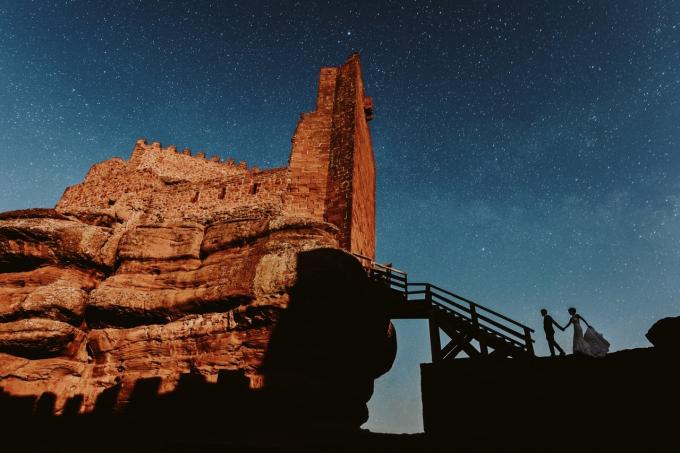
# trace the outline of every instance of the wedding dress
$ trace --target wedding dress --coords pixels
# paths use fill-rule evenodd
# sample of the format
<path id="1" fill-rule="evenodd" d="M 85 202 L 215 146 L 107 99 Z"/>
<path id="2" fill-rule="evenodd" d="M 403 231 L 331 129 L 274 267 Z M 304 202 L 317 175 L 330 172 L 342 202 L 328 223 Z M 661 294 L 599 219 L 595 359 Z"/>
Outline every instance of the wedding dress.
<path id="1" fill-rule="evenodd" d="M 606 355 L 609 350 L 610 343 L 599 333 L 592 327 L 588 327 L 586 331 L 584 336 L 584 340 L 588 343 L 590 350 L 592 356 L 597 357 L 602 357 Z"/>
<path id="2" fill-rule="evenodd" d="M 600 357 L 605 356 L 609 349 L 610 343 L 592 327 L 588 327 L 585 336 L 580 324 L 580 320 L 578 316 L 573 316 L 571 319 L 574 329 L 573 346 L 573 354 L 582 354 L 595 357 Z"/>
<path id="3" fill-rule="evenodd" d="M 573 354 L 579 354 L 592 355 L 589 346 L 584 337 L 582 329 L 579 318 L 576 316 L 572 316 L 571 321 L 573 325 L 574 329 L 573 342 Z"/>

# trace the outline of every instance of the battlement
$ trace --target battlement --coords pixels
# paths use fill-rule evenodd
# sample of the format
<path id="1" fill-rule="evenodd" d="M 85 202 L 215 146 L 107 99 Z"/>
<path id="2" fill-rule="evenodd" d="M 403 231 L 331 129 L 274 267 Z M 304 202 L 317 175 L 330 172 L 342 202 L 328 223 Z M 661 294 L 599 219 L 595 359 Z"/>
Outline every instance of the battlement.
<path id="1" fill-rule="evenodd" d="M 373 258 L 375 250 L 375 168 L 368 124 L 373 115 L 373 102 L 364 92 L 359 55 L 353 54 L 342 66 L 321 68 L 315 111 L 302 114 L 294 133 L 288 166 L 263 171 L 231 158 L 223 159 L 217 155 L 207 157 L 204 151 L 194 153 L 189 149 L 178 150 L 174 144 L 164 147 L 157 141 L 149 142 L 144 138 L 137 139 L 129 160 L 112 159 L 93 165 L 82 183 L 67 189 L 55 208 L 61 212 L 129 221 L 160 222 L 171 220 L 210 223 L 214 218 L 263 217 L 282 215 L 313 218 L 338 226 L 338 239 L 341 247 Z"/>
<path id="2" fill-rule="evenodd" d="M 146 138 L 141 138 L 136 141 L 130 161 L 146 169 L 160 173 L 174 173 L 179 171 L 178 176 L 189 180 L 204 179 L 209 176 L 230 175 L 236 172 L 256 172 L 260 170 L 256 167 L 248 168 L 247 163 L 243 161 L 237 163 L 233 158 L 223 159 L 218 155 L 207 156 L 204 151 L 200 151 L 193 155 L 191 149 L 185 148 L 179 151 L 174 144 L 164 148 L 158 140 L 149 144 Z"/>

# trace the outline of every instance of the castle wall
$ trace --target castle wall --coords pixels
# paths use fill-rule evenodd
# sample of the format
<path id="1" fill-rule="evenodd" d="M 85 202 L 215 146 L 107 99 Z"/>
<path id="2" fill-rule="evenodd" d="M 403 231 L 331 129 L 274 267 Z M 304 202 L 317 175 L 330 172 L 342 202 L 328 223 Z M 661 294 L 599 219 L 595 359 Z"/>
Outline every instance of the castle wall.
<path id="1" fill-rule="evenodd" d="M 191 156 L 188 151 L 181 155 L 171 146 L 163 149 L 157 142 L 149 144 L 140 139 L 136 145 L 129 161 L 114 159 L 97 164 L 91 169 L 83 182 L 67 189 L 57 205 L 58 211 L 67 213 L 107 215 L 114 219 L 125 220 L 136 217 L 143 222 L 161 222 L 179 220 L 187 220 L 204 223 L 220 219 L 244 217 L 268 217 L 283 212 L 283 200 L 289 184 L 289 170 L 285 168 L 267 170 L 249 169 L 243 164 L 235 165 L 233 161 L 221 162 L 217 160 L 208 161 L 201 155 Z"/>
<path id="2" fill-rule="evenodd" d="M 288 185 L 289 172 L 285 167 L 261 172 L 249 172 L 222 179 L 206 182 L 199 185 L 189 182 L 168 186 L 164 192 L 149 194 L 151 212 L 158 213 L 161 221 L 176 217 L 180 212 L 183 219 L 203 222 L 204 220 L 213 221 L 220 219 L 247 217 L 252 218 L 265 218 L 280 214 L 283 209 L 283 198 Z"/>
<path id="3" fill-rule="evenodd" d="M 352 203 L 350 235 L 350 250 L 375 259 L 375 206 L 376 178 L 374 157 L 369 128 L 367 123 L 368 117 L 366 105 L 371 99 L 364 96 L 364 92 L 360 66 L 357 64 L 357 75 L 356 80 L 360 87 L 355 92 L 356 96 L 354 109 L 355 121 L 352 168 Z"/>
<path id="4" fill-rule="evenodd" d="M 131 165 L 138 171 L 149 170 L 166 182 L 183 181 L 191 181 L 195 182 L 213 180 L 247 173 L 248 169 L 245 162 L 236 163 L 231 159 L 223 161 L 217 156 L 207 157 L 204 152 L 198 152 L 194 157 L 189 149 L 178 151 L 174 145 L 163 148 L 159 142 L 148 144 L 142 139 L 137 141 L 130 160 Z"/>
<path id="5" fill-rule="evenodd" d="M 327 189 L 330 141 L 332 125 L 332 114 L 335 97 L 335 92 L 337 68 L 321 68 L 318 89 L 316 111 L 302 114 L 292 140 L 292 148 L 289 163 L 291 175 L 290 186 L 286 201 L 286 211 L 293 215 L 304 215 L 320 219 L 324 218 Z"/>

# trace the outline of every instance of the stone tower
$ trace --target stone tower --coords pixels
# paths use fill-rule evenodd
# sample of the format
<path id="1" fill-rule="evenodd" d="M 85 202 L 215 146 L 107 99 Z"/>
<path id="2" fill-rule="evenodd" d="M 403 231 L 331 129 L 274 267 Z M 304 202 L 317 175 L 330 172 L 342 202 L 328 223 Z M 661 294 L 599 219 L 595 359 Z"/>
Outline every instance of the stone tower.
<path id="1" fill-rule="evenodd" d="M 289 164 L 291 180 L 287 201 L 288 209 L 296 213 L 310 215 L 336 225 L 340 230 L 339 240 L 341 248 L 373 258 L 375 254 L 375 166 L 368 121 L 373 117 L 372 99 L 365 96 L 359 54 L 352 54 L 342 67 L 321 68 L 316 108 L 314 112 L 303 114 L 292 139 L 293 144 Z"/>

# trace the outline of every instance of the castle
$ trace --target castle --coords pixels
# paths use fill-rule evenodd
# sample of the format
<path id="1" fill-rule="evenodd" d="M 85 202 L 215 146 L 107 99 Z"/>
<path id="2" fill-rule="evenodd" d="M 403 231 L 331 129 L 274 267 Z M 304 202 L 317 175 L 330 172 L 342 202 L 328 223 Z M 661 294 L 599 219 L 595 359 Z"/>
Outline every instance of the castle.
<path id="1" fill-rule="evenodd" d="M 294 394 L 298 417 L 328 418 L 358 427 L 365 419 L 374 379 L 389 369 L 396 353 L 396 335 L 382 303 L 384 288 L 371 282 L 352 252 L 373 258 L 375 253 L 375 168 L 368 123 L 372 115 L 372 103 L 364 94 L 359 55 L 352 55 L 341 67 L 321 69 L 316 110 L 301 117 L 294 134 L 288 167 L 262 170 L 227 161 L 138 139 L 129 160 L 115 158 L 93 165 L 83 182 L 66 189 L 54 209 L 33 209 L 0 213 L 0 414 L 17 412 L 2 404 L 20 404 L 28 415 L 47 404 L 49 414 L 120 413 L 142 391 L 156 395 L 170 395 L 188 379 L 216 385 L 225 399 L 210 397 L 219 418 L 202 412 L 211 423 L 221 425 L 228 407 L 233 420 L 246 409 L 259 414 L 282 409 L 291 420 L 290 404 L 275 402 Z M 220 386 L 221 376 L 235 376 L 248 387 L 237 392 L 242 397 L 265 394 L 259 404 L 228 405 L 238 396 Z M 157 418 L 168 412 L 154 397 L 149 406 Z M 184 409 L 178 404 L 173 411 L 181 420 Z"/>
<path id="2" fill-rule="evenodd" d="M 248 218 L 265 218 L 281 215 L 306 217 L 330 223 L 338 228 L 338 240 L 341 248 L 372 258 L 375 254 L 375 166 L 368 123 L 373 114 L 372 99 L 365 97 L 359 55 L 353 54 L 342 67 L 321 68 L 315 111 L 302 114 L 292 139 L 292 149 L 287 167 L 262 170 L 229 160 L 223 163 L 217 155 L 208 159 L 202 151 L 193 156 L 188 148 L 180 151 L 173 146 L 163 148 L 159 142 L 148 143 L 144 138 L 137 141 L 129 161 L 116 158 L 94 165 L 82 183 L 68 188 L 56 207 L 59 212 L 102 219 L 103 224 L 134 218 L 140 223 L 174 222 L 178 221 L 201 223 Z"/>

